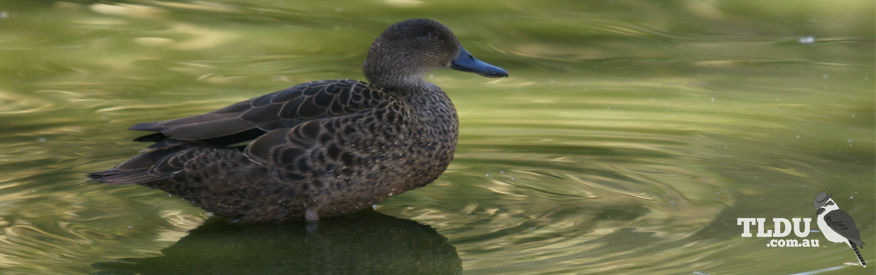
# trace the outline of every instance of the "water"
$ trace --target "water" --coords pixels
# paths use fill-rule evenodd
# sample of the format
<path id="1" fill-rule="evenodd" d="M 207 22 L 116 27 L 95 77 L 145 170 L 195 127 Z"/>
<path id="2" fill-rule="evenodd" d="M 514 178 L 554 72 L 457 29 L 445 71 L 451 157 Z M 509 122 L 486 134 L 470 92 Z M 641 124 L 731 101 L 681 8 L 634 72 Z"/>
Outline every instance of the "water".
<path id="1" fill-rule="evenodd" d="M 0 195 L 0 273 L 85 273 L 102 272 L 185 273 L 287 272 L 508 273 L 663 273 L 682 274 L 867 272 L 844 263 L 856 261 L 847 245 L 829 243 L 817 232 L 805 238 L 821 240 L 819 248 L 767 248 L 768 238 L 741 238 L 740 217 L 815 217 L 814 194 L 826 190 L 855 220 L 866 247 L 861 251 L 868 262 L 876 262 L 874 159 L 874 76 L 874 5 L 872 1 L 734 1 L 730 2 L 668 1 L 486 1 L 437 4 L 417 1 L 284 2 L 260 1 L 182 3 L 138 1 L 123 4 L 76 2 L 22 1 L 0 5 Z M 159 191 L 137 186 L 107 186 L 85 182 L 84 173 L 106 169 L 134 155 L 144 145 L 128 141 L 139 134 L 124 130 L 135 123 L 192 115 L 309 80 L 347 78 L 361 79 L 360 67 L 369 43 L 386 25 L 411 17 L 433 17 L 454 30 L 470 53 L 508 70 L 512 77 L 496 80 L 453 71 L 438 71 L 427 76 L 453 98 L 461 118 L 460 139 L 455 161 L 444 175 L 429 186 L 395 196 L 365 213 L 324 221 L 314 228 L 299 223 L 249 226 L 228 224 Z"/>

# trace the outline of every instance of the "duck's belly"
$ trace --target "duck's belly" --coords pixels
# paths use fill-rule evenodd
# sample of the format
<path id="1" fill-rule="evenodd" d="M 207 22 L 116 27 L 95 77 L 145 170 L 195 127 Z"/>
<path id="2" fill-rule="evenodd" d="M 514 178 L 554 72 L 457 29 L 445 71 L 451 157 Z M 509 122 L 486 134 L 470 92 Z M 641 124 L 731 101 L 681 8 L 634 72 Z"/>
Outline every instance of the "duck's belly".
<path id="1" fill-rule="evenodd" d="M 335 176 L 336 172 L 320 180 L 325 183 L 322 189 L 314 190 L 313 200 L 318 206 L 318 212 L 321 217 L 347 214 L 351 212 L 371 206 L 388 198 L 406 191 L 426 185 L 432 182 L 445 171 L 452 158 L 453 148 L 448 146 L 437 146 L 431 150 L 426 146 L 422 146 L 416 151 L 410 151 L 383 161 L 376 161 L 370 164 L 366 172 L 353 177 Z"/>

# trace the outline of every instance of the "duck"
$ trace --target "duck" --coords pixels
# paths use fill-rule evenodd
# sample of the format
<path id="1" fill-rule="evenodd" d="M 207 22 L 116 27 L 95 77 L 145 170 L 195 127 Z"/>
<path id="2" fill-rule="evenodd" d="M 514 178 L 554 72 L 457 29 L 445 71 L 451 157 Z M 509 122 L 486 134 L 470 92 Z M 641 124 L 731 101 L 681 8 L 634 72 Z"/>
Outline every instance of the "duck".
<path id="1" fill-rule="evenodd" d="M 158 189 L 185 200 L 213 215 L 244 223 L 279 222 L 294 220 L 316 222 L 321 218 L 344 215 L 372 206 L 390 197 L 431 183 L 445 171 L 453 158 L 459 132 L 458 116 L 449 96 L 437 86 L 425 80 L 424 75 L 436 69 L 448 68 L 494 78 L 509 76 L 506 70 L 477 59 L 466 50 L 448 27 L 432 19 L 410 19 L 390 25 L 371 44 L 362 68 L 367 82 L 349 79 L 312 81 L 236 103 L 212 112 L 165 121 L 138 123 L 128 130 L 149 131 L 133 141 L 153 143 L 146 150 L 111 169 L 87 174 L 90 181 L 114 185 L 135 184 Z"/>

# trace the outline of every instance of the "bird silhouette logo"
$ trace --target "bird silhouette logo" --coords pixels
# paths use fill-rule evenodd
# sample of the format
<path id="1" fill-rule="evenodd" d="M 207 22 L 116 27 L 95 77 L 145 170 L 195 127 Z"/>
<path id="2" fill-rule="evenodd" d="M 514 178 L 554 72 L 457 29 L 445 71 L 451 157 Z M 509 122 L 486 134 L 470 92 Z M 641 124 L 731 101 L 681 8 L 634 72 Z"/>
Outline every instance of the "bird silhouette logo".
<path id="1" fill-rule="evenodd" d="M 845 243 L 851 247 L 855 254 L 861 266 L 866 268 L 866 264 L 858 248 L 865 244 L 861 241 L 860 234 L 851 216 L 840 208 L 831 197 L 831 195 L 821 192 L 815 195 L 814 205 L 817 210 L 817 224 L 821 232 L 827 240 L 836 243 Z"/>

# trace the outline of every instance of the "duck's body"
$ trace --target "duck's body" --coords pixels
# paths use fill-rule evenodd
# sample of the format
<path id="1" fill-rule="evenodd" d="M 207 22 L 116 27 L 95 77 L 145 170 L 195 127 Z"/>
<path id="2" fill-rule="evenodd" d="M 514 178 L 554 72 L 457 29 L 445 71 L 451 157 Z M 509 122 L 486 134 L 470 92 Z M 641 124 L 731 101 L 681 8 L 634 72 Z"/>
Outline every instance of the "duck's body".
<path id="1" fill-rule="evenodd" d="M 504 70 L 476 60 L 460 47 L 450 31 L 437 22 L 419 19 L 401 22 L 390 27 L 373 44 L 365 64 L 365 72 L 371 83 L 349 80 L 313 81 L 232 105 L 214 112 L 170 121 L 138 124 L 130 129 L 158 132 L 137 139 L 141 141 L 154 141 L 153 150 L 142 154 L 110 170 L 90 174 L 92 179 L 111 184 L 139 184 L 167 191 L 217 215 L 245 222 L 279 221 L 293 219 L 316 220 L 321 217 L 345 214 L 371 205 L 399 193 L 430 183 L 444 171 L 452 159 L 458 133 L 458 122 L 456 112 L 450 100 L 440 88 L 422 79 L 420 75 L 432 68 L 452 66 L 456 69 L 477 72 L 487 76 L 505 76 Z M 422 54 L 410 60 L 393 59 L 392 52 L 412 47 L 413 54 Z M 246 146 L 233 146 L 251 140 Z"/>

